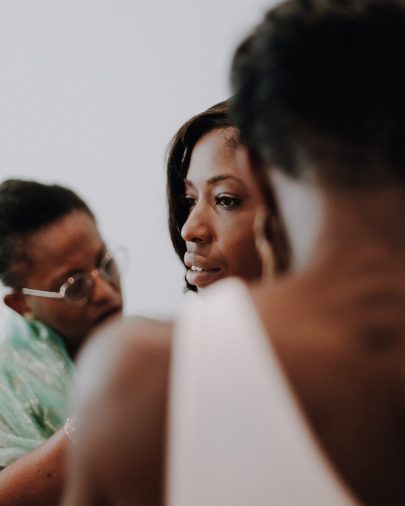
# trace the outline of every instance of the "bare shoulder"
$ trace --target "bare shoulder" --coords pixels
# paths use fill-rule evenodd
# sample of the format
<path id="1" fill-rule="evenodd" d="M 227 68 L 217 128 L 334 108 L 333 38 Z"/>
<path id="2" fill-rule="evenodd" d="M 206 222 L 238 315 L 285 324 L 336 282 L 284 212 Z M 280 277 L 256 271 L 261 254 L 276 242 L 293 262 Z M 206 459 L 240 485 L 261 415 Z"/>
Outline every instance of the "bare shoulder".
<path id="1" fill-rule="evenodd" d="M 91 339 L 79 359 L 77 380 L 73 406 L 78 418 L 77 441 L 71 457 L 72 480 L 78 484 L 86 476 L 85 489 L 91 484 L 90 498 L 94 501 L 99 495 L 115 504 L 132 504 L 135 496 L 140 499 L 139 504 L 158 504 L 161 499 L 164 462 L 166 415 L 170 364 L 172 323 L 130 318 L 107 326 Z"/>
<path id="2" fill-rule="evenodd" d="M 142 373 L 145 368 L 149 370 L 167 366 L 170 356 L 172 328 L 172 323 L 135 317 L 128 317 L 105 326 L 93 335 L 78 358 L 78 381 L 80 385 L 80 390 L 84 393 L 87 389 L 87 385 L 91 390 L 97 383 L 97 388 L 101 388 L 125 386 L 127 381 Z"/>
<path id="3" fill-rule="evenodd" d="M 111 324 L 104 327 L 91 338 L 79 358 L 75 398 L 75 409 L 80 412 L 89 413 L 91 403 L 98 407 L 99 403 L 105 408 L 110 407 L 109 416 L 114 416 L 114 409 L 119 408 L 122 414 L 123 404 L 129 409 L 127 402 L 138 395 L 151 395 L 153 389 L 157 392 L 160 387 L 162 396 L 165 392 L 168 379 L 171 348 L 172 323 L 132 317 Z"/>

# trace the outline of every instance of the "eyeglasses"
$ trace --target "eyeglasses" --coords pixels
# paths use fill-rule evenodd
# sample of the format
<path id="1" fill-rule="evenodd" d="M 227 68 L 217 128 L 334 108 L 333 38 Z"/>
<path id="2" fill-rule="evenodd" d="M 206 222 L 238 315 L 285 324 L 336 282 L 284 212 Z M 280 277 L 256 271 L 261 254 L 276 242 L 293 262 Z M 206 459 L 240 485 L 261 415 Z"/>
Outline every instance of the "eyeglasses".
<path id="1" fill-rule="evenodd" d="M 121 273 L 124 267 L 126 258 L 126 250 L 123 248 L 114 249 L 114 255 L 108 251 L 104 255 L 98 267 L 90 272 L 82 272 L 72 275 L 63 283 L 58 292 L 39 290 L 28 288 L 22 288 L 21 292 L 26 295 L 36 296 L 40 297 L 65 300 L 67 303 L 75 305 L 83 305 L 90 301 L 92 297 L 94 289 L 94 280 L 99 276 L 111 283 L 118 282 Z"/>

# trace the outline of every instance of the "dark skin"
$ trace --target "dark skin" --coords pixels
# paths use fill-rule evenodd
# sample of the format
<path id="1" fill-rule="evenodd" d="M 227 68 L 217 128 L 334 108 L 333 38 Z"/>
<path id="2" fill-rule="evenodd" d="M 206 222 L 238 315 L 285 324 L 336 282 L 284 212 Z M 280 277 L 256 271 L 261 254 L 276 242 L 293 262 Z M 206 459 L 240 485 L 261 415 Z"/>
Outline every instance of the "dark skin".
<path id="1" fill-rule="evenodd" d="M 323 274 L 319 271 L 319 276 L 280 284 L 277 290 L 257 286 L 253 293 L 259 312 L 305 413 L 315 433 L 332 462 L 355 493 L 367 504 L 403 504 L 404 497 L 403 474 L 405 470 L 403 455 L 400 449 L 404 444 L 403 421 L 399 393 L 401 385 L 399 378 L 404 345 L 402 338 L 396 342 L 370 331 L 369 316 L 361 306 L 367 296 L 365 282 L 351 283 L 353 292 L 348 296 L 340 291 L 337 280 L 332 295 L 325 300 L 325 286 Z M 375 307 L 375 321 L 381 322 L 381 330 L 387 323 L 387 314 Z M 346 316 L 348 307 L 351 311 L 357 307 L 360 317 L 351 319 Z M 286 330 L 285 320 L 290 314 L 289 324 Z M 291 319 L 291 307 L 294 307 L 294 315 Z M 405 329 L 405 320 L 400 325 Z"/>
<path id="2" fill-rule="evenodd" d="M 164 429 L 166 421 L 166 409 L 172 324 L 132 319 L 106 327 L 97 338 L 94 347 L 90 345 L 90 353 L 85 352 L 81 359 L 82 371 L 92 371 L 91 376 L 80 376 L 84 393 L 75 406 L 81 425 L 77 443 L 72 449 L 75 458 L 70 470 L 70 479 L 63 505 L 90 506 L 136 504 L 140 506 L 161 505 L 163 498 L 163 486 L 165 442 Z M 117 336 L 113 350 L 109 345 L 112 334 Z M 91 391 L 91 400 L 86 394 Z M 97 412 L 103 416 L 93 416 Z M 93 374 L 96 369 L 100 372 Z"/>
<path id="3" fill-rule="evenodd" d="M 63 430 L 56 433 L 45 443 L 25 456 L 12 463 L 0 472 L 0 504 L 7 506 L 22 506 L 26 505 L 35 506 L 53 505 L 57 504 L 61 496 L 65 479 L 65 472 L 66 450 L 69 443 Z"/>
<path id="4" fill-rule="evenodd" d="M 78 272 L 90 272 L 97 267 L 106 250 L 106 246 L 93 218 L 81 210 L 74 210 L 58 220 L 26 237 L 24 244 L 26 260 L 14 265 L 25 287 L 48 291 L 58 291 L 67 279 Z M 106 312 L 113 311 L 120 312 L 122 308 L 122 299 L 119 281 L 108 281 L 99 276 L 94 279 L 94 288 L 91 300 L 84 305 L 73 305 L 57 299 L 25 295 L 18 291 L 13 291 L 5 296 L 4 302 L 12 309 L 23 316 L 28 313 L 55 330 L 63 339 L 70 355 L 74 358 L 87 336 L 101 320 Z"/>
<path id="5" fill-rule="evenodd" d="M 351 192 L 325 189 L 324 223 L 320 230 L 312 257 L 306 267 L 273 287 L 263 284 L 252 291 L 259 312 L 312 427 L 334 465 L 354 491 L 367 504 L 403 504 L 405 497 L 404 474 L 405 468 L 404 449 L 405 437 L 403 411 L 405 327 L 403 278 L 405 274 L 404 252 L 405 210 L 403 190 L 388 187 L 384 189 Z"/>
<path id="6" fill-rule="evenodd" d="M 187 251 L 184 258 L 187 269 L 186 276 L 188 283 L 200 289 L 228 276 L 237 276 L 248 280 L 255 279 L 260 275 L 261 263 L 255 245 L 253 234 L 253 223 L 256 215 L 262 208 L 260 193 L 251 174 L 245 149 L 241 146 L 234 148 L 226 136 L 231 134 L 225 129 L 216 129 L 203 136 L 194 147 L 185 181 L 185 196 L 189 209 L 189 215 L 181 230 L 181 234 L 186 244 Z M 192 271 L 193 264 L 197 267 L 203 268 L 205 272 Z"/>
<path id="7" fill-rule="evenodd" d="M 15 266 L 20 273 L 24 286 L 47 291 L 57 291 L 70 275 L 77 272 L 90 272 L 96 268 L 106 249 L 105 244 L 92 217 L 82 210 L 74 210 L 61 218 L 27 237 L 25 243 L 27 261 Z M 55 330 L 63 339 L 69 354 L 73 360 L 89 332 L 102 321 L 103 315 L 120 314 L 122 307 L 122 300 L 119 281 L 109 282 L 98 276 L 95 280 L 92 298 L 88 303 L 79 306 L 69 305 L 65 301 L 25 295 L 18 291 L 14 291 L 6 295 L 4 301 L 12 309 L 23 316 L 28 313 Z M 0 505 L 5 506 L 54 506 L 60 500 L 64 484 L 66 451 L 69 441 L 61 428 L 56 434 L 38 448 L 14 462 L 0 473 Z"/>
<path id="8" fill-rule="evenodd" d="M 387 343 L 366 334 L 355 335 L 352 330 L 358 326 L 358 322 L 348 322 L 331 333 L 329 320 L 320 316 L 323 311 L 328 314 L 332 300 L 325 302 L 323 276 L 319 276 L 319 285 L 314 284 L 316 279 L 312 278 L 282 283 L 275 289 L 257 286 L 252 289 L 252 295 L 293 386 L 303 409 L 326 454 L 358 497 L 370 505 L 402 505 L 405 495 L 403 479 L 405 469 L 402 449 L 404 440 L 402 411 L 395 409 L 399 402 L 400 375 L 402 368 L 404 342 Z M 75 449 L 73 472 L 83 477 L 83 483 L 71 480 L 65 506 L 75 506 L 103 504 L 114 506 L 133 504 L 133 497 L 142 497 L 140 504 L 147 506 L 161 506 L 164 492 L 165 428 L 161 422 L 167 402 L 168 364 L 170 360 L 171 327 L 167 324 L 159 328 L 145 327 L 141 334 L 134 328 L 121 329 L 123 355 L 113 365 L 119 373 L 117 390 L 121 390 L 121 396 L 108 404 L 100 398 L 95 406 L 116 412 L 113 434 L 100 419 L 103 444 Z M 128 392 L 128 384 L 134 385 L 138 375 L 146 367 L 158 371 L 159 381 L 146 389 L 144 384 L 139 393 Z M 132 364 L 133 358 L 141 352 L 149 357 L 142 367 Z M 148 336 L 156 340 L 154 347 L 156 352 L 152 356 Z M 149 470 L 148 479 L 140 480 L 144 472 L 144 463 Z M 121 453 L 114 465 L 110 460 L 115 451 Z M 92 427 L 83 427 L 83 437 L 89 436 Z M 126 420 L 117 416 L 126 405 Z M 284 323 L 287 315 L 290 323 L 286 332 Z M 326 346 L 318 345 L 328 335 Z M 291 307 L 294 307 L 294 318 L 291 320 Z M 104 503 L 98 502 L 102 497 L 109 499 Z M 341 315 L 336 310 L 336 324 Z M 343 312 L 346 307 L 346 301 L 339 310 Z M 99 347 L 108 346 L 106 339 Z M 139 457 L 133 462 L 135 453 Z"/>
<path id="9" fill-rule="evenodd" d="M 405 503 L 404 400 L 405 290 L 402 283 L 405 273 L 405 214 L 403 193 L 394 188 L 381 192 L 337 192 L 325 190 L 324 224 L 316 237 L 314 253 L 301 265 L 280 281 L 262 282 L 252 287 L 251 294 L 271 342 L 282 363 L 307 419 L 327 456 L 341 478 L 361 502 L 374 506 L 399 505 Z M 140 504 L 150 506 L 163 504 L 165 453 L 167 432 L 162 420 L 166 405 L 169 374 L 171 325 L 139 326 L 130 323 L 114 331 L 119 337 L 113 357 L 106 334 L 94 343 L 81 365 L 97 374 L 95 362 L 104 356 L 109 367 L 96 382 L 98 397 L 90 410 L 85 410 L 86 395 L 78 395 L 83 417 L 96 409 L 124 411 L 119 425 L 106 424 L 101 418 L 94 421 L 103 437 L 90 448 L 76 446 L 72 458 L 74 476 L 82 476 L 84 481 L 71 480 L 64 506 L 93 505 L 102 496 L 106 498 L 104 505 L 132 505 L 136 496 L 142 498 Z M 126 443 L 139 453 L 134 468 L 116 453 L 112 462 L 112 448 L 127 447 Z M 145 462 L 149 471 L 147 480 L 136 479 Z M 150 387 L 145 382 L 144 373 L 158 379 Z M 82 425 L 82 438 L 90 437 L 90 426 Z M 133 393 L 129 391 L 141 375 L 143 381 Z M 124 393 L 112 399 L 111 391 Z M 135 360 L 137 356 L 147 359 L 142 364 Z M 127 459 L 132 455 L 122 452 Z"/>

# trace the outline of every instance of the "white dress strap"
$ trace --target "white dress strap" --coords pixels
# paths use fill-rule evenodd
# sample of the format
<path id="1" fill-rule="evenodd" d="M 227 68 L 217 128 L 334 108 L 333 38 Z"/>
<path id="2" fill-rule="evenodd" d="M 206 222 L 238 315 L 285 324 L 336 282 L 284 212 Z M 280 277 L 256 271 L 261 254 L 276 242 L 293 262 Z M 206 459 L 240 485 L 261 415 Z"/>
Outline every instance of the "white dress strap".
<path id="1" fill-rule="evenodd" d="M 264 331 L 247 288 L 239 281 L 231 279 L 217 284 L 202 295 L 186 302 L 176 327 L 170 399 L 169 446 L 167 469 L 168 506 L 347 506 L 357 504 L 336 476 L 308 427 Z"/>

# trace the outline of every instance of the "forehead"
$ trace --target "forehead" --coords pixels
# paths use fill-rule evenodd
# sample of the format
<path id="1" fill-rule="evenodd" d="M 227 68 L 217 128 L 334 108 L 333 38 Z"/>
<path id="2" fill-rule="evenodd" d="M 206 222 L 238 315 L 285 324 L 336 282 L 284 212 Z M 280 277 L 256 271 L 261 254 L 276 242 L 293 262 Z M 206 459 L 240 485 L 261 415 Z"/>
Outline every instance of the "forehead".
<path id="1" fill-rule="evenodd" d="M 196 144 L 193 149 L 188 170 L 186 176 L 187 180 L 196 185 L 203 185 L 209 179 L 221 175 L 231 175 L 243 180 L 246 183 L 253 180 L 250 171 L 246 149 L 241 145 L 236 143 L 232 135 L 233 129 L 216 129 L 204 135 Z"/>
<path id="2" fill-rule="evenodd" d="M 48 226 L 30 236 L 25 245 L 25 252 L 31 268 L 35 268 L 38 265 L 45 265 L 49 268 L 77 261 L 86 262 L 88 256 L 93 256 L 95 252 L 99 250 L 103 242 L 94 219 L 85 212 L 79 210 L 75 210 Z"/>

